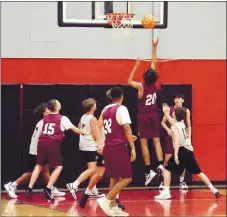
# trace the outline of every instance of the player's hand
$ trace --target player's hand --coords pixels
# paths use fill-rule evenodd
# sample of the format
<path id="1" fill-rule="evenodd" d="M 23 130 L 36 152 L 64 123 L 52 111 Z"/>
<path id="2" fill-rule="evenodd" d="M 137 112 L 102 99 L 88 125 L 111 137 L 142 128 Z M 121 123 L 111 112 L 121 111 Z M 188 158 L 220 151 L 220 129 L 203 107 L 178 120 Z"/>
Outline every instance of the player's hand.
<path id="1" fill-rule="evenodd" d="M 175 158 L 175 162 L 178 166 L 180 162 L 179 163 L 178 155 L 175 155 L 175 156 L 174 160 Z"/>
<path id="2" fill-rule="evenodd" d="M 132 134 L 133 140 L 134 141 L 138 140 L 137 139 L 137 137 L 133 135 Z"/>
<path id="3" fill-rule="evenodd" d="M 131 160 L 130 158 L 131 162 L 132 162 L 136 160 L 136 154 L 135 149 L 132 149 L 131 152 Z"/>
<path id="4" fill-rule="evenodd" d="M 158 41 L 158 36 L 157 39 L 152 41 L 153 45 L 153 47 L 157 47 L 159 39 Z"/>
<path id="5" fill-rule="evenodd" d="M 98 147 L 97 152 L 98 154 L 103 155 L 103 148 L 102 147 Z"/>
<path id="6" fill-rule="evenodd" d="M 87 131 L 83 129 L 81 129 L 80 134 L 82 135 L 86 135 L 87 133 Z"/>
<path id="7" fill-rule="evenodd" d="M 167 131 L 167 132 L 169 136 L 172 136 L 172 132 L 169 128 Z"/>
<path id="8" fill-rule="evenodd" d="M 141 63 L 141 59 L 139 58 L 138 58 L 135 65 L 136 68 L 139 67 L 140 63 Z"/>
<path id="9" fill-rule="evenodd" d="M 170 108 L 167 103 L 163 103 L 162 107 L 163 109 L 164 114 L 165 112 L 170 113 Z"/>

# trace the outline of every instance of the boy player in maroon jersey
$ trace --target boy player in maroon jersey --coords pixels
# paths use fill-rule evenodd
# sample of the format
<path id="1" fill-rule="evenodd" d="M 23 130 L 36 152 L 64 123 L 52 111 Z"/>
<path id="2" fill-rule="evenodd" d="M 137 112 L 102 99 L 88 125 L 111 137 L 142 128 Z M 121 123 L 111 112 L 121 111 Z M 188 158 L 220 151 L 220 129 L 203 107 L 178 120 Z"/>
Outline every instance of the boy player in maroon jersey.
<path id="1" fill-rule="evenodd" d="M 137 60 L 136 64 L 130 75 L 127 83 L 138 90 L 138 111 L 137 118 L 138 134 L 140 138 L 141 149 L 145 165 L 145 178 L 146 176 L 145 185 L 146 187 L 156 175 L 151 166 L 149 149 L 148 148 L 148 139 L 152 139 L 154 144 L 158 161 L 158 166 L 157 171 L 161 176 L 163 168 L 163 155 L 161 146 L 160 141 L 160 133 L 159 131 L 160 127 L 160 123 L 156 97 L 157 97 L 157 93 L 156 82 L 158 79 L 158 75 L 155 69 L 156 64 L 157 60 L 157 50 L 158 40 L 153 42 L 152 57 L 152 61 L 151 68 L 147 69 L 143 74 L 144 82 L 142 83 L 133 81 L 134 74 L 140 63 L 140 60 Z"/>
<path id="2" fill-rule="evenodd" d="M 100 198 L 98 202 L 103 211 L 109 216 L 128 216 L 129 214 L 124 212 L 119 209 L 116 203 L 116 195 L 125 187 L 131 182 L 132 178 L 132 172 L 131 163 L 136 159 L 136 155 L 132 132 L 130 126 L 131 122 L 130 118 L 129 113 L 126 107 L 122 105 L 123 99 L 123 93 L 122 89 L 118 87 L 115 87 L 111 89 L 110 93 L 113 103 L 107 106 L 102 115 L 103 121 L 103 125 L 105 133 L 105 145 L 103 151 L 103 157 L 105 162 L 106 170 L 107 175 L 110 177 L 110 182 L 109 191 L 106 197 Z M 131 159 L 130 159 L 127 146 L 125 146 L 129 143 L 131 150 Z"/>
<path id="3" fill-rule="evenodd" d="M 55 168 L 51 175 L 48 183 L 44 190 L 44 194 L 46 198 L 52 200 L 54 199 L 51 194 L 51 190 L 53 186 L 61 172 L 62 168 L 61 150 L 60 149 L 61 143 L 64 138 L 64 131 L 69 129 L 76 133 L 81 134 L 85 134 L 84 130 L 81 130 L 74 126 L 67 117 L 59 114 L 59 112 L 61 109 L 61 105 L 59 101 L 55 99 L 48 101 L 47 108 L 50 112 L 49 115 L 44 116 L 42 130 L 41 134 L 39 138 L 38 147 L 37 160 L 37 164 L 33 172 L 26 194 L 27 198 L 31 198 L 32 189 L 40 173 L 45 165 L 49 164 L 50 167 Z"/>

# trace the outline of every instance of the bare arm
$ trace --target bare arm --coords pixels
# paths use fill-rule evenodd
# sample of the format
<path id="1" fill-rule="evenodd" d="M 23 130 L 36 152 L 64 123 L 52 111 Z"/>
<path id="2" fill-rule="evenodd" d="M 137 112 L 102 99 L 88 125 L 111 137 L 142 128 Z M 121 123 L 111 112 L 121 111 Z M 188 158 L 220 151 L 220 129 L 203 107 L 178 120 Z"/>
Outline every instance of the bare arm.
<path id="1" fill-rule="evenodd" d="M 137 59 L 136 63 L 128 79 L 128 84 L 132 86 L 132 87 L 137 89 L 140 90 L 143 88 L 142 84 L 141 82 L 137 82 L 133 81 L 133 79 L 135 72 L 139 66 L 140 65 L 140 61 L 142 60 L 138 59 Z"/>
<path id="2" fill-rule="evenodd" d="M 99 140 L 99 134 L 100 136 L 99 129 L 99 125 L 97 120 L 94 116 L 93 118 L 91 118 L 90 122 L 91 132 L 93 137 L 96 142 L 100 141 Z"/>
<path id="3" fill-rule="evenodd" d="M 74 125 L 70 128 L 69 129 L 78 134 L 80 134 L 85 135 L 86 133 L 86 131 L 82 129 L 80 129 L 76 127 Z"/>
<path id="4" fill-rule="evenodd" d="M 170 128 L 166 125 L 167 119 L 165 115 L 164 114 L 162 121 L 161 120 L 161 125 L 167 132 L 167 134 L 170 130 Z"/>
<path id="5" fill-rule="evenodd" d="M 178 156 L 179 146 L 179 134 L 178 130 L 175 126 L 171 126 L 172 137 L 173 141 L 174 149 L 174 156 Z"/>
<path id="6" fill-rule="evenodd" d="M 187 127 L 187 131 L 189 139 L 191 140 L 191 133 L 192 135 L 191 130 L 191 124 L 190 115 L 190 111 L 191 110 L 187 109 L 186 118 L 187 124 L 186 122 Z"/>
<path id="7" fill-rule="evenodd" d="M 103 127 L 103 115 L 101 114 L 98 120 L 98 123 L 99 129 Z"/>
<path id="8" fill-rule="evenodd" d="M 167 120 L 170 124 L 171 125 L 173 125 L 175 123 L 174 119 L 170 116 L 169 112 L 164 111 L 165 116 Z"/>
<path id="9" fill-rule="evenodd" d="M 158 38 L 156 40 L 152 42 L 152 57 L 151 68 L 155 70 L 156 70 L 157 56 L 157 52 Z"/>

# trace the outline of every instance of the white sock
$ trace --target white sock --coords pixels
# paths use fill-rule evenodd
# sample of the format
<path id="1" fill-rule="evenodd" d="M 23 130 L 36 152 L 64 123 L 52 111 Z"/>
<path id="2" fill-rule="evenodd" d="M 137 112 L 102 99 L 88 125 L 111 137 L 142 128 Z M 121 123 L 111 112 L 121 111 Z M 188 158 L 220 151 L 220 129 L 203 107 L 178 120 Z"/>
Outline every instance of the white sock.
<path id="1" fill-rule="evenodd" d="M 167 193 L 168 192 L 169 192 L 170 187 L 165 187 L 164 185 L 164 190 L 163 191 Z"/>
<path id="2" fill-rule="evenodd" d="M 18 185 L 15 180 L 11 185 L 14 187 L 17 187 Z"/>
<path id="3" fill-rule="evenodd" d="M 209 187 L 207 188 L 210 188 L 211 192 L 215 193 L 217 190 L 218 189 L 214 188 L 215 187 L 211 184 L 207 186 Z"/>
<path id="4" fill-rule="evenodd" d="M 85 194 L 87 194 L 87 195 L 91 192 L 87 187 L 86 189 Z"/>
<path id="5" fill-rule="evenodd" d="M 180 176 L 180 182 L 183 182 L 184 180 L 184 176 Z"/>
<path id="6" fill-rule="evenodd" d="M 96 188 L 97 190 L 96 185 L 90 190 L 96 190 Z"/>
<path id="7" fill-rule="evenodd" d="M 116 199 L 119 199 L 119 194 L 117 194 L 116 197 Z"/>
<path id="8" fill-rule="evenodd" d="M 76 189 L 77 189 L 80 183 L 77 179 L 74 183 L 73 181 L 73 188 Z"/>

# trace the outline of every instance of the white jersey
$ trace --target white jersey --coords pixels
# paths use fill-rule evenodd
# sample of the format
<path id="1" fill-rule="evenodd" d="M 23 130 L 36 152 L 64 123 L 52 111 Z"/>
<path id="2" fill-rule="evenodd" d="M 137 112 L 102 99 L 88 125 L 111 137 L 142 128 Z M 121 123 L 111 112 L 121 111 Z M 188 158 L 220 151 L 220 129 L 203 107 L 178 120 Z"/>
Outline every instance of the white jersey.
<path id="1" fill-rule="evenodd" d="M 95 116 L 91 115 L 85 114 L 81 117 L 80 123 L 80 127 L 81 129 L 85 129 L 87 133 L 85 134 L 87 135 L 80 135 L 79 148 L 79 150 L 86 151 L 96 151 L 97 149 L 97 145 L 92 135 L 91 127 L 90 122 L 90 120 Z"/>
<path id="2" fill-rule="evenodd" d="M 43 119 L 39 121 L 36 125 L 35 129 L 31 138 L 30 148 L 29 150 L 29 154 L 33 155 L 37 155 L 37 147 L 40 135 L 41 135 L 43 124 Z"/>
<path id="3" fill-rule="evenodd" d="M 191 143 L 191 141 L 188 136 L 187 132 L 186 127 L 183 121 L 182 122 L 178 122 L 174 123 L 173 127 L 174 126 L 177 127 L 179 134 L 179 147 L 184 147 L 191 151 L 193 151 L 193 147 Z"/>

